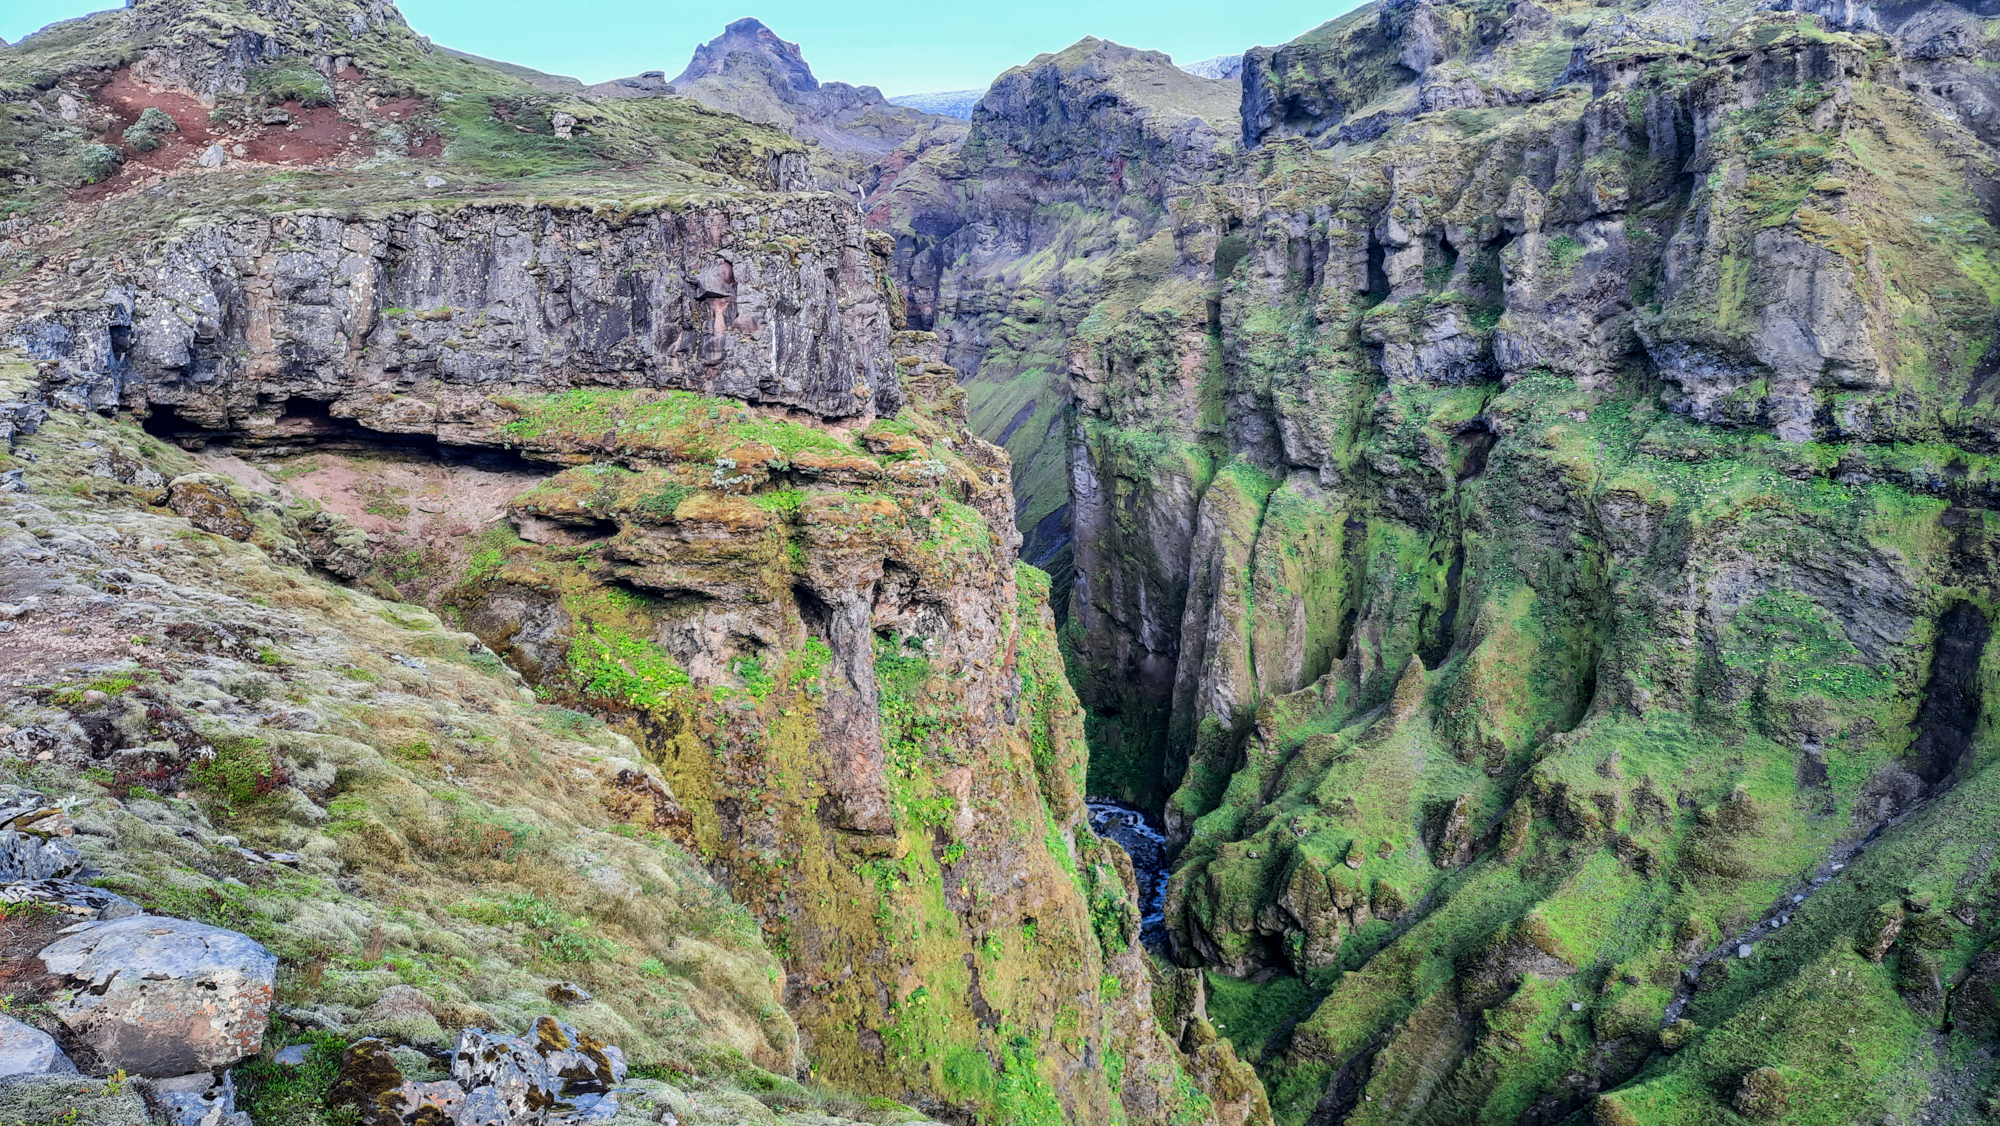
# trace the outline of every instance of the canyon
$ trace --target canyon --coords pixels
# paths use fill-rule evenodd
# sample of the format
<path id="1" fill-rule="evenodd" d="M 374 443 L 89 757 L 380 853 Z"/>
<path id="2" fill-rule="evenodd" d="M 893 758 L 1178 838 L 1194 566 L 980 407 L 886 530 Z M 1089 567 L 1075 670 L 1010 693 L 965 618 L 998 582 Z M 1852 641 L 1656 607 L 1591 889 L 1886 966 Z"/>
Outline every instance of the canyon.
<path id="1" fill-rule="evenodd" d="M 13 873 L 0 964 L 46 1075 L 0 1076 L 0 1115 L 115 1121 L 231 1122 L 900 1123 L 1982 1122 L 2000 1106 L 2000 882 L 1990 694 L 2000 232 L 1995 226 L 2000 33 L 1978 5 L 1698 1 L 1380 0 L 1275 46 L 1198 64 L 1092 37 L 1007 70 L 959 118 L 814 76 L 802 49 L 752 18 L 732 22 L 687 65 L 593 86 L 436 47 L 385 0 L 138 0 L 0 49 L 0 759 L 11 780 L 6 847 L 71 850 Z M 138 915 L 225 930 L 271 959 L 262 1033 L 209 1060 L 120 1069 L 120 1044 L 68 1010 L 80 979 L 56 933 Z M 510 1067 L 547 1073 L 499 1113 Z"/>

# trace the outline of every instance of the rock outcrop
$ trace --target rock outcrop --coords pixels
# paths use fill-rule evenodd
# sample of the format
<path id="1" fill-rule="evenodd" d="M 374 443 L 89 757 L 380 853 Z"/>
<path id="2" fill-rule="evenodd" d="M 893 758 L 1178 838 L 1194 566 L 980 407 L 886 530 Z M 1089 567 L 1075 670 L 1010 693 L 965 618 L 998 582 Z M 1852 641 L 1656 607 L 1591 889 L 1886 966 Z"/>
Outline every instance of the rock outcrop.
<path id="1" fill-rule="evenodd" d="M 31 356 L 51 360 L 93 406 L 159 415 L 167 433 L 208 431 L 278 437 L 327 422 L 466 444 L 493 443 L 495 396 L 580 386 L 679 387 L 861 421 L 896 410 L 899 393 L 883 342 L 889 329 L 873 250 L 851 209 L 820 196 L 781 209 L 738 203 L 685 211 L 661 209 L 609 219 L 583 210 L 507 205 L 352 222 L 337 217 L 265 218 L 211 227 L 165 245 L 161 267 L 101 308 L 23 327 Z"/>

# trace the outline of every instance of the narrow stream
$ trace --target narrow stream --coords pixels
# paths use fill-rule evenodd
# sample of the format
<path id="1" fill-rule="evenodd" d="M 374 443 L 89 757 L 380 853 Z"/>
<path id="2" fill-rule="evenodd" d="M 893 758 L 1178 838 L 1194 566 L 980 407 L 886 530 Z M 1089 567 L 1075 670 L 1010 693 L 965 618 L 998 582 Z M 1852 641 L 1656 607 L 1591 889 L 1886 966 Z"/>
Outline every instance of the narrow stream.
<path id="1" fill-rule="evenodd" d="M 1165 943 L 1164 906 L 1169 874 L 1166 842 L 1158 817 L 1148 812 L 1112 799 L 1090 798 L 1087 802 L 1090 827 L 1098 835 L 1118 842 L 1131 855 L 1137 880 L 1142 918 L 1142 942 L 1149 948 L 1158 948 Z"/>

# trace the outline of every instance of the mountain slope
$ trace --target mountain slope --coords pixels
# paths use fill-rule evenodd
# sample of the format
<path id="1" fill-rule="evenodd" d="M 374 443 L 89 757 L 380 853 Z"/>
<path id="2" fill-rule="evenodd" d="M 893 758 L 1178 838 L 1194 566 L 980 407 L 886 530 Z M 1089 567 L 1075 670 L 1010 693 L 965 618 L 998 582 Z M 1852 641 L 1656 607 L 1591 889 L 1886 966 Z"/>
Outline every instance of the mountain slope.
<path id="1" fill-rule="evenodd" d="M 929 148 L 950 144 L 961 135 L 961 127 L 951 118 L 894 103 L 874 87 L 817 81 L 797 44 L 784 41 L 753 17 L 729 23 L 722 35 L 698 47 L 685 69 L 669 83 L 659 71 L 590 88 L 604 96 L 649 97 L 675 93 L 727 114 L 781 129 L 812 145 L 818 185 L 860 198 L 872 195 L 889 170 Z"/>

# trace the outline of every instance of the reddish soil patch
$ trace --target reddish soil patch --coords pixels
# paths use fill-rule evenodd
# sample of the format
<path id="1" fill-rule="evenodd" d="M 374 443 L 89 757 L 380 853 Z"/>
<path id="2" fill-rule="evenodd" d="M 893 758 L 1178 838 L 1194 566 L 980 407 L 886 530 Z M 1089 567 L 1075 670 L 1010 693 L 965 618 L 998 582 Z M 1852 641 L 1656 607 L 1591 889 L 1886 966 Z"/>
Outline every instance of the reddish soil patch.
<path id="1" fill-rule="evenodd" d="M 264 127 L 243 143 L 247 149 L 243 158 L 262 163 L 286 165 L 310 164 L 339 157 L 351 151 L 372 151 L 369 135 L 362 127 L 341 117 L 337 109 L 330 107 L 305 108 L 294 102 L 286 102 L 282 108 L 291 116 L 291 124 Z"/>
<path id="2" fill-rule="evenodd" d="M 376 111 L 389 122 L 408 124 L 426 107 L 426 103 L 416 98 L 399 97 L 381 100 Z M 409 155 L 418 158 L 437 157 L 443 155 L 444 139 L 439 135 L 425 135 L 413 132 L 409 136 Z"/>
<path id="3" fill-rule="evenodd" d="M 372 129 L 345 118 L 337 107 L 306 108 L 295 102 L 283 103 L 289 122 L 271 124 L 253 123 L 234 130 L 210 123 L 210 110 L 192 97 L 175 91 L 154 91 L 135 78 L 129 68 L 117 71 L 96 94 L 99 102 L 114 118 L 113 130 L 101 140 L 122 149 L 126 161 L 118 173 L 99 183 L 76 189 L 71 198 L 89 203 L 123 191 L 154 176 L 193 169 L 200 154 L 213 143 L 222 143 L 232 160 L 279 166 L 316 165 L 374 152 L 375 140 Z M 150 152 L 139 153 L 124 144 L 123 133 L 148 108 L 158 108 L 172 117 L 180 131 L 161 137 L 162 146 Z M 382 118 L 394 122 L 407 122 L 417 118 L 425 103 L 413 98 L 394 98 L 381 103 Z M 412 134 L 408 153 L 416 157 L 442 156 L 443 137 Z M 361 73 L 350 65 L 334 76 L 345 85 L 363 80 Z"/>
<path id="4" fill-rule="evenodd" d="M 51 976 L 36 955 L 59 937 L 58 931 L 77 922 L 74 917 L 25 905 L 7 904 L 0 911 L 0 994 L 10 997 L 18 1003 L 39 1001 L 64 987 L 62 979 Z"/>
<path id="5" fill-rule="evenodd" d="M 192 163 L 221 133 L 211 128 L 208 109 L 190 95 L 169 91 L 156 92 L 134 78 L 129 69 L 119 69 L 97 93 L 97 100 L 113 117 L 113 128 L 101 141 L 119 148 L 125 155 L 125 163 L 118 173 L 103 181 L 82 187 L 73 193 L 73 198 L 86 201 L 100 199 L 154 176 Z M 179 131 L 161 136 L 162 146 L 149 152 L 137 152 L 124 144 L 123 134 L 147 108 L 158 108 L 173 119 Z"/>
<path id="6" fill-rule="evenodd" d="M 110 612 L 74 596 L 42 597 L 27 613 L 11 624 L 14 628 L 0 635 L 0 692 L 15 682 L 46 683 L 63 675 L 62 671 L 137 656 L 128 633 L 120 631 Z"/>
<path id="7" fill-rule="evenodd" d="M 209 110 L 197 100 L 183 93 L 168 91 L 155 92 L 133 77 L 129 68 L 117 71 L 97 95 L 99 102 L 113 114 L 116 120 L 115 129 L 122 143 L 122 131 L 135 123 L 145 108 L 158 108 L 173 118 L 180 132 L 163 136 L 164 146 L 150 153 L 128 154 L 128 160 L 148 161 L 160 165 L 172 162 L 164 155 L 176 148 L 204 148 L 210 135 Z"/>

